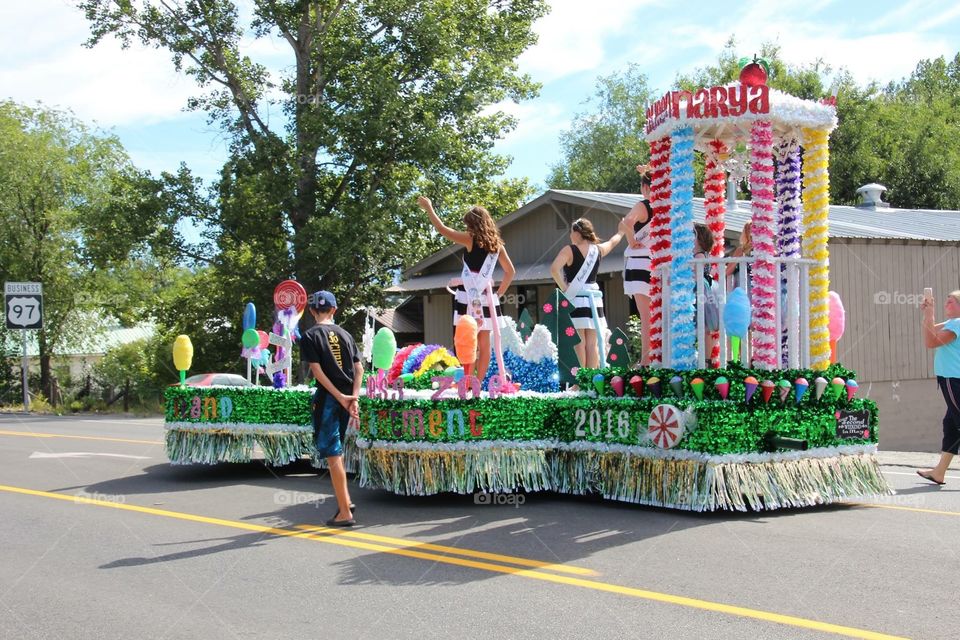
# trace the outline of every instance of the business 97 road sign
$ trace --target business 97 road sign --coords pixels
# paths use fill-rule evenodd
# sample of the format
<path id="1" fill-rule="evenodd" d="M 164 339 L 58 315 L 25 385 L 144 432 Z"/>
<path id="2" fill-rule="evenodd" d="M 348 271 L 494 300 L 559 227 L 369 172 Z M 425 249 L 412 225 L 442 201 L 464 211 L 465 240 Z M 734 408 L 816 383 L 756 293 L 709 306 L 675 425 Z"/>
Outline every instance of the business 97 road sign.
<path id="1" fill-rule="evenodd" d="M 4 287 L 5 301 L 5 310 L 6 328 L 11 329 L 41 329 L 43 325 L 43 299 L 41 283 L 25 283 L 7 282 Z"/>

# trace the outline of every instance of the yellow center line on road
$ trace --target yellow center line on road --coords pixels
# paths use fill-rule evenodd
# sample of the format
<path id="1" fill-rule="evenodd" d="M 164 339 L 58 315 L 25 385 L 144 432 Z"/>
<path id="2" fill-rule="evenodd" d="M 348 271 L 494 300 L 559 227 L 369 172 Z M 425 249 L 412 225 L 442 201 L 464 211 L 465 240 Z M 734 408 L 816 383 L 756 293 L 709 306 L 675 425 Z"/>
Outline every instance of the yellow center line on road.
<path id="1" fill-rule="evenodd" d="M 321 532 L 326 534 L 337 535 L 363 540 L 393 544 L 402 547 L 409 547 L 482 559 L 503 562 L 540 569 L 586 576 L 595 576 L 599 575 L 596 571 L 589 569 L 563 564 L 553 563 L 469 549 L 454 547 L 366 533 L 344 529 L 335 529 L 310 525 L 295 525 L 294 528 L 302 531 L 314 533 Z"/>
<path id="2" fill-rule="evenodd" d="M 937 515 L 960 516 L 960 512 L 930 509 L 915 507 L 909 507 L 896 505 L 878 504 L 857 502 L 845 503 L 853 506 L 905 511 Z"/>
<path id="3" fill-rule="evenodd" d="M 120 503 L 4 485 L 0 485 L 0 491 L 142 513 L 287 537 L 301 538 L 348 547 L 465 567 L 609 593 L 645 600 L 709 611 L 867 640 L 905 640 L 898 636 L 787 615 L 652 591 L 541 571 L 424 552 L 413 548 L 398 548 L 347 538 L 340 529 L 319 528 L 314 531 L 279 528 Z"/>
<path id="4" fill-rule="evenodd" d="M 22 437 L 45 438 L 58 438 L 84 440 L 128 443 L 137 444 L 163 445 L 164 441 L 153 441 L 129 439 L 94 436 L 89 436 L 28 432 L 0 430 L 0 436 Z"/>

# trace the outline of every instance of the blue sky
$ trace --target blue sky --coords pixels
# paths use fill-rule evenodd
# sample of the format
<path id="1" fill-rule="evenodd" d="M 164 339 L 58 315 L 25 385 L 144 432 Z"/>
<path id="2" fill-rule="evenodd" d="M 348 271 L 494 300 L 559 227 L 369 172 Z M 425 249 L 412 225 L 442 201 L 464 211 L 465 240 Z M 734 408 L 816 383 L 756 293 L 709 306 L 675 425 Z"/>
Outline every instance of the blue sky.
<path id="1" fill-rule="evenodd" d="M 751 55 L 766 40 L 780 44 L 785 61 L 796 66 L 821 58 L 834 68 L 847 68 L 859 82 L 897 80 L 909 74 L 920 59 L 955 55 L 960 48 L 960 4 L 953 0 L 907 0 L 900 2 L 876 0 L 774 0 L 758 2 L 681 2 L 654 0 L 553 0 L 551 14 L 535 25 L 541 40 L 520 58 L 520 68 L 544 85 L 539 98 L 518 105 L 510 103 L 499 106 L 518 118 L 518 128 L 497 144 L 497 150 L 515 158 L 507 175 L 528 177 L 536 186 L 542 186 L 550 166 L 560 158 L 558 139 L 576 113 L 590 109 L 584 102 L 592 95 L 597 77 L 624 69 L 631 62 L 638 64 L 656 92 L 666 91 L 676 76 L 715 61 L 728 38 L 735 35 L 738 55 Z M 89 31 L 83 16 L 68 0 L 3 1 L 0 10 L 0 97 L 27 103 L 38 102 L 72 110 L 80 118 L 117 134 L 137 165 L 150 171 L 175 170 L 181 161 L 206 180 L 214 179 L 227 154 L 224 136 L 201 115 L 183 111 L 186 99 L 198 91 L 189 79 L 175 74 L 166 53 L 135 47 L 124 51 L 112 40 L 90 50 L 81 46 Z M 263 40 L 250 43 L 251 57 L 278 71 L 292 61 L 283 42 Z"/>

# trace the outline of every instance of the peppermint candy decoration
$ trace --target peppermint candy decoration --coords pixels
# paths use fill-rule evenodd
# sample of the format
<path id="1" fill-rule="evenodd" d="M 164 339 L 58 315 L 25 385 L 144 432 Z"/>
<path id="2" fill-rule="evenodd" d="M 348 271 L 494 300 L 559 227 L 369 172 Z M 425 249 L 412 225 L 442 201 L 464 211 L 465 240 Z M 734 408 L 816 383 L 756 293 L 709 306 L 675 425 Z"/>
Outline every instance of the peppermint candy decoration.
<path id="1" fill-rule="evenodd" d="M 648 435 L 655 445 L 661 448 L 668 449 L 673 447 L 682 439 L 685 429 L 685 416 L 675 405 L 661 404 L 654 407 L 651 413 L 648 424 Z"/>
<path id="2" fill-rule="evenodd" d="M 307 304 L 307 293 L 303 286 L 296 280 L 285 280 L 278 285 L 275 289 L 273 298 L 276 309 L 281 310 L 295 307 L 298 314 L 302 314 Z"/>

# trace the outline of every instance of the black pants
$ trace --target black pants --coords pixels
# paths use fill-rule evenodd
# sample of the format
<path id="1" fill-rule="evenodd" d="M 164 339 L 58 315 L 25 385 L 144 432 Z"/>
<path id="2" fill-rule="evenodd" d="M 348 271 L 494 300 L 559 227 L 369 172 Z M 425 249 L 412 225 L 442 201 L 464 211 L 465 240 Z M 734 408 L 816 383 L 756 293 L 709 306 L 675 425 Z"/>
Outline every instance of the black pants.
<path id="1" fill-rule="evenodd" d="M 938 375 L 937 380 L 947 406 L 947 411 L 943 421 L 943 432 L 942 451 L 957 455 L 960 451 L 960 378 L 946 378 Z"/>

